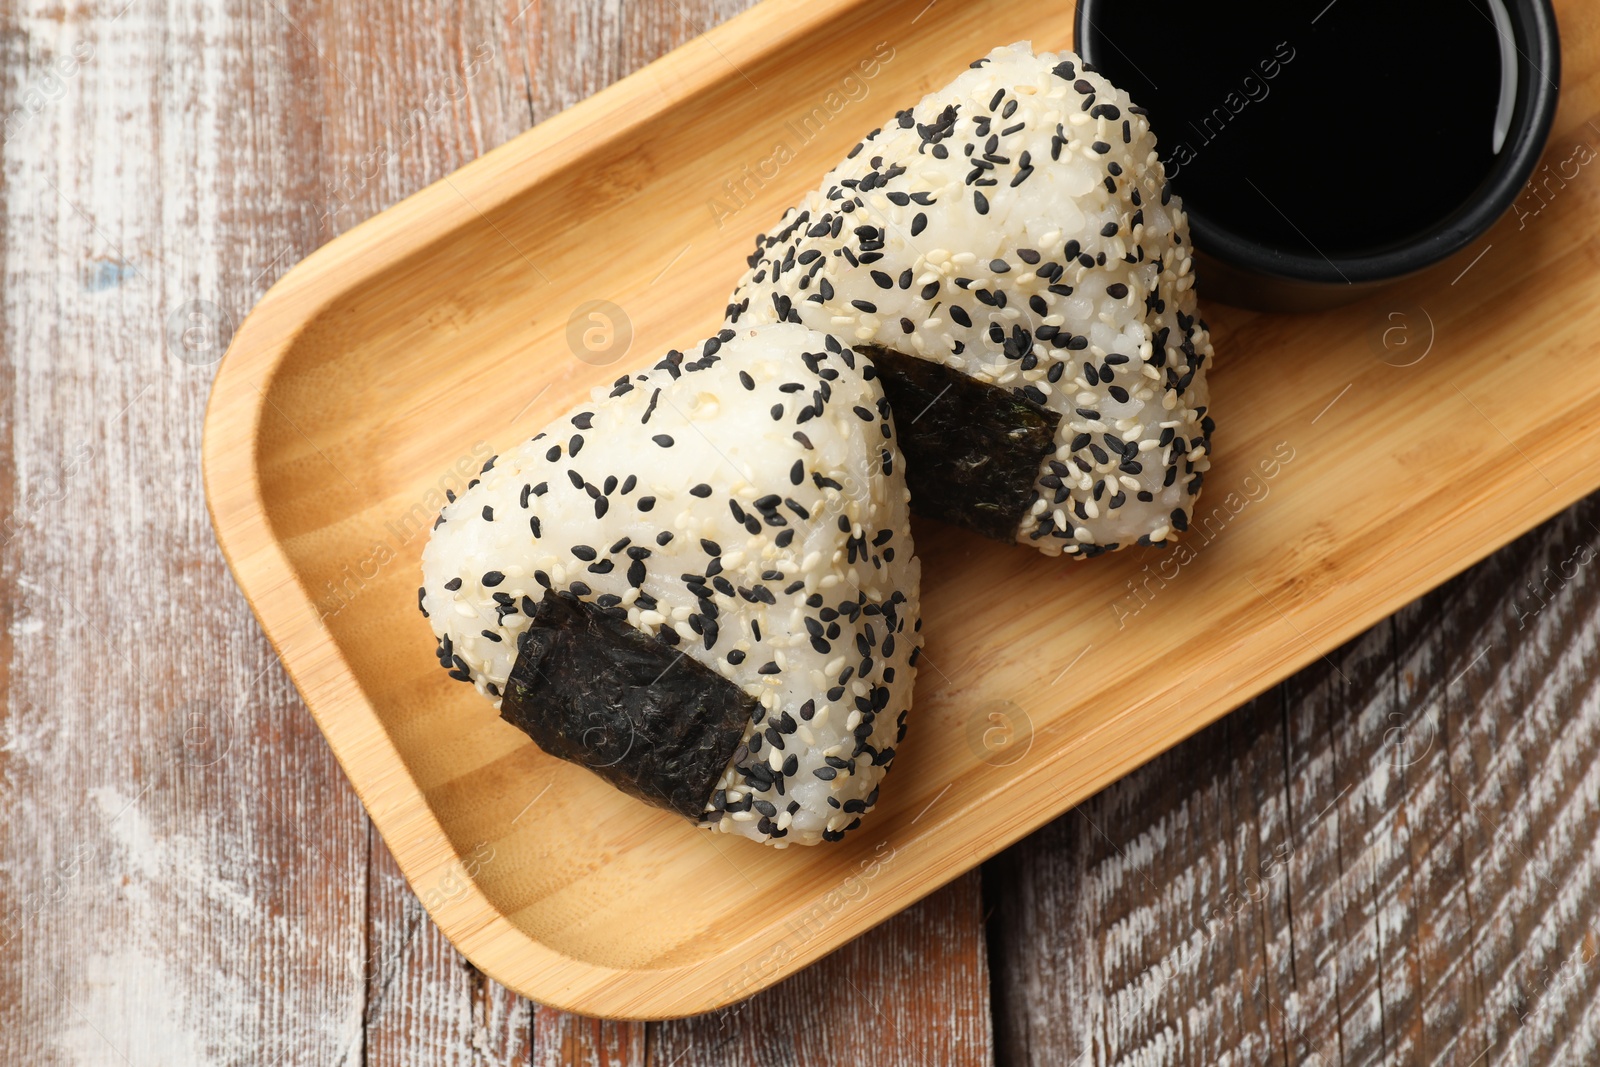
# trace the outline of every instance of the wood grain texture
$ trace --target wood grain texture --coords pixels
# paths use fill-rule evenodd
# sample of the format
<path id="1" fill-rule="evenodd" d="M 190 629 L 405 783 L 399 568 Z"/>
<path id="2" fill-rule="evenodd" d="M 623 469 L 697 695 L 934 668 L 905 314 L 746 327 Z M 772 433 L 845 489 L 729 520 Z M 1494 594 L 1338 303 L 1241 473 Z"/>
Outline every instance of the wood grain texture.
<path id="1" fill-rule="evenodd" d="M 1595 881 L 1600 852 L 1600 647 L 1600 503 L 1590 499 L 1112 787 L 988 865 L 985 884 L 991 906 L 999 1063 L 1577 1064 L 1594 1062 L 1600 1042 L 1600 888 Z"/>
<path id="2" fill-rule="evenodd" d="M 10 615 L 0 897 L 5 903 L 0 1061 L 49 1063 L 331 1061 L 359 1045 L 363 985 L 358 971 L 367 842 L 360 809 L 208 541 L 197 449 L 218 338 L 264 290 L 271 254 L 294 238 L 299 220 L 276 189 L 248 203 L 277 152 L 305 142 L 314 112 L 278 62 L 291 43 L 272 23 L 197 5 L 167 9 L 140 1 L 125 8 L 6 4 L 4 39 L 5 332 L 6 410 L 17 478 L 5 503 L 4 592 Z M 259 59 L 262 76 L 248 88 L 233 75 Z M 258 111 L 240 99 L 247 89 L 260 94 Z"/>
<path id="3" fill-rule="evenodd" d="M 859 1063 L 976 1065 L 992 1063 L 988 975 L 978 873 L 971 871 L 912 908 L 783 983 L 744 1002 L 697 1018 L 656 1024 L 649 1064 L 711 1067 L 725 1063 L 798 1065 Z"/>

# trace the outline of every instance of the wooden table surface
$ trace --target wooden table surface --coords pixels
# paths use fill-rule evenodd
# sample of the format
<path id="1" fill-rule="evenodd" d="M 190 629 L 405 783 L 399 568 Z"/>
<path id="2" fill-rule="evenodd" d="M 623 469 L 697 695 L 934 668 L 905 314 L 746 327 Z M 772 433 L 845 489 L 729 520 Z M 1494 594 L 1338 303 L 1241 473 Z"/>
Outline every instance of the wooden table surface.
<path id="1" fill-rule="evenodd" d="M 0 7 L 4 291 L 0 311 L 0 1060 L 6 1064 L 1006 1064 L 1596 1064 L 1600 1048 L 1600 578 L 1600 500 L 1583 503 L 812 969 L 722 1014 L 663 1024 L 598 1023 L 529 1004 L 477 973 L 439 934 L 407 887 L 233 585 L 211 536 L 199 479 L 199 432 L 210 380 L 229 333 L 270 284 L 320 243 L 747 6 L 747 0 L 399 0 L 62 3 L 12 0 Z"/>

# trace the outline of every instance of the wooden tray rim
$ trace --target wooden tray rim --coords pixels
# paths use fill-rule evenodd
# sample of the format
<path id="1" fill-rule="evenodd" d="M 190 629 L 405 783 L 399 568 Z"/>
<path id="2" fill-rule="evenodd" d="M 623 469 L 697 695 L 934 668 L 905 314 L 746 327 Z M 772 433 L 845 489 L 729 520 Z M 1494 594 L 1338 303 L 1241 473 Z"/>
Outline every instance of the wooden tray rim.
<path id="1" fill-rule="evenodd" d="M 765 0 L 351 229 L 311 253 L 273 286 L 241 324 L 217 373 L 205 415 L 202 461 L 207 504 L 223 555 L 264 631 L 411 886 L 436 884 L 459 860 L 431 809 L 270 527 L 258 469 L 257 443 L 271 381 L 303 332 L 334 303 L 408 255 L 416 254 L 592 149 L 597 128 L 622 138 L 680 102 L 735 76 L 739 66 L 868 4 L 872 0 Z M 990 820 L 993 834 L 918 883 L 901 864 L 877 891 L 836 917 L 825 934 L 797 946 L 779 966 L 736 983 L 730 980 L 762 947 L 749 938 L 697 962 L 658 968 L 619 968 L 577 960 L 534 939 L 505 917 L 470 878 L 459 895 L 430 909 L 432 919 L 468 959 L 497 981 L 541 1004 L 597 1017 L 665 1019 L 714 1010 L 767 988 L 881 922 L 1232 709 L 1276 680 L 1318 658 L 1317 649 L 1304 643 L 1283 654 L 1272 670 L 1241 676 L 1229 692 L 1191 705 L 1189 727 L 1158 739 L 1126 735 L 1133 710 L 1086 730 L 1079 743 L 1114 731 L 1126 745 L 1126 754 L 1103 770 L 1084 769 L 1035 813 Z M 1442 565 L 1420 579 L 1429 588 L 1514 538 L 1522 529 L 1508 529 L 1504 537 Z M 1587 484 L 1544 496 L 1529 524 L 1549 517 L 1595 486 Z M 1342 642 L 1361 632 L 1371 620 L 1355 616 L 1318 631 L 1318 638 Z M 380 760 L 396 772 L 382 787 L 351 775 L 349 767 Z M 1374 610 L 1391 611 L 1416 593 L 1387 591 L 1373 599 Z M 1072 753 L 1065 749 L 1030 773 L 1044 774 Z"/>
<path id="2" fill-rule="evenodd" d="M 801 36 L 871 0 L 764 0 L 321 245 L 279 278 L 240 324 L 216 373 L 204 417 L 202 468 L 208 511 L 223 556 L 270 642 L 413 890 L 439 881 L 459 859 L 396 748 L 270 526 L 257 463 L 257 442 L 271 381 L 302 333 L 347 292 L 358 289 L 403 256 L 422 250 L 593 148 L 596 128 L 621 138 L 679 102 L 709 89 L 790 36 Z M 470 961 L 500 983 L 541 1004 L 598 1018 L 671 1019 L 715 1010 L 770 986 L 937 888 L 933 883 L 879 915 L 859 908 L 837 923 L 837 936 L 813 939 L 778 969 L 735 985 L 725 981 L 756 946 L 741 943 L 693 964 L 649 969 L 622 969 L 574 959 L 534 939 L 511 923 L 469 878 L 462 893 L 430 910 L 433 921 Z M 398 772 L 381 790 L 350 773 L 350 767 L 377 756 Z"/>

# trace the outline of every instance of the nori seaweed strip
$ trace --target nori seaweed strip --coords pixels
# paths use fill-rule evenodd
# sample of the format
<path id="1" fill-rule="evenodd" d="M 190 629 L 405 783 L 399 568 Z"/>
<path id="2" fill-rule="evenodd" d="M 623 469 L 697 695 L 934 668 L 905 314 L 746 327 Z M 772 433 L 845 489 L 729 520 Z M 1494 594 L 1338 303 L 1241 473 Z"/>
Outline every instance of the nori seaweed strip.
<path id="1" fill-rule="evenodd" d="M 508 680 L 501 706 L 501 717 L 526 732 L 546 753 L 587 767 L 624 792 L 692 819 L 698 819 L 759 705 L 741 688 L 674 648 L 569 593 L 548 591 L 541 601 Z"/>
<path id="2" fill-rule="evenodd" d="M 914 513 L 946 521 L 1007 543 L 1015 543 L 1020 523 L 1034 498 L 1034 486 L 1043 461 L 1055 451 L 1055 434 L 1060 415 L 1010 390 L 978 381 L 954 369 L 879 346 L 857 346 L 857 350 L 872 358 L 893 411 Z"/>

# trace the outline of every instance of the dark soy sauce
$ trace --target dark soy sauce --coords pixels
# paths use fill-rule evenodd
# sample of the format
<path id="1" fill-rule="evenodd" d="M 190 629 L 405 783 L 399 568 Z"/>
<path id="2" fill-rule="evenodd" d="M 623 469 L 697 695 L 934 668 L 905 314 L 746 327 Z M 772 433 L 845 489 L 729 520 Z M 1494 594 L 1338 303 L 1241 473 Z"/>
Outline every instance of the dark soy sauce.
<path id="1" fill-rule="evenodd" d="M 1431 228 L 1464 204 L 1493 167 L 1514 102 L 1516 53 L 1509 45 L 1510 27 L 1499 0 L 1248 0 L 1208 4 L 1187 0 L 1114 0 L 1094 5 L 1080 45 L 1092 63 L 1147 110 L 1173 185 L 1197 220 L 1285 251 L 1334 256 L 1376 251 Z"/>

